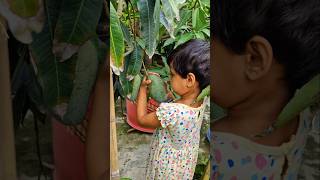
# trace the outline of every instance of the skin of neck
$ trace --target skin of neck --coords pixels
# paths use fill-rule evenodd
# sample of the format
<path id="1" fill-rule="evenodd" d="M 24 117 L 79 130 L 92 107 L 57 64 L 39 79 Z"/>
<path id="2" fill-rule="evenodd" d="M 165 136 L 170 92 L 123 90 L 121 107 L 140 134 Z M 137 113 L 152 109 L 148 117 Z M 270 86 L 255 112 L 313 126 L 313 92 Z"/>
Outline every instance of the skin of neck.
<path id="1" fill-rule="evenodd" d="M 196 87 L 192 87 L 189 89 L 187 89 L 185 93 L 181 95 L 180 94 L 181 98 L 176 102 L 182 103 L 188 105 L 193 105 L 194 103 L 194 102 L 200 93 L 200 90 L 198 86 Z"/>
<path id="2" fill-rule="evenodd" d="M 277 88 L 274 88 L 274 86 L 264 86 L 263 88 L 259 88 L 246 98 L 238 103 L 228 108 L 228 115 L 221 120 L 223 120 L 213 125 L 213 129 L 217 129 L 219 131 L 225 131 L 233 133 L 241 136 L 251 140 L 258 143 L 266 145 L 277 146 L 289 140 L 292 134 L 296 133 L 298 118 L 295 117 L 296 121 L 292 121 L 286 126 L 282 128 L 277 129 L 269 136 L 257 139 L 253 137 L 253 136 L 261 133 L 273 123 L 274 123 L 282 109 L 288 102 L 291 97 L 285 85 L 281 84 L 277 84 Z"/>

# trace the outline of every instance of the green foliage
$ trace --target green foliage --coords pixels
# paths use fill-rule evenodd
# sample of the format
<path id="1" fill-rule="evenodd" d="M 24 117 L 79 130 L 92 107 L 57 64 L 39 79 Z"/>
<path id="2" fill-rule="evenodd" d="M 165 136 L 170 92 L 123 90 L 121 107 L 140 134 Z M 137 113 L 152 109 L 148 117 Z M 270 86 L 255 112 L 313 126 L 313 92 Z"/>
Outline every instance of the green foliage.
<path id="1" fill-rule="evenodd" d="M 37 97 L 32 98 L 33 103 L 39 106 L 38 100 L 43 98 L 43 103 L 42 107 L 37 107 L 44 109 L 46 114 L 51 116 L 65 124 L 76 124 L 82 121 L 87 111 L 87 106 L 96 78 L 97 71 L 99 63 L 104 63 L 107 49 L 106 45 L 99 40 L 96 32 L 98 24 L 103 8 L 103 0 L 82 0 L 78 1 L 72 0 L 65 1 L 57 0 L 31 1 L 17 0 L 12 0 L 10 6 L 10 11 L 4 7 L 0 7 L 0 14 L 6 14 L 5 18 L 8 22 L 11 31 L 17 39 L 23 43 L 27 43 L 29 47 L 30 60 L 34 65 L 33 69 L 37 80 L 41 88 L 41 92 L 29 92 L 36 94 Z M 27 28 L 18 26 L 14 28 L 14 20 L 21 22 L 28 21 L 32 19 L 39 19 L 36 22 L 30 21 L 30 25 L 36 23 L 35 27 L 28 26 Z M 63 103 L 68 104 L 67 110 L 67 114 L 59 113 L 55 110 Z M 67 58 L 61 57 L 56 54 L 61 50 L 64 54 L 68 54 Z M 21 30 L 28 32 L 20 35 Z M 16 28 L 20 28 L 20 31 L 16 32 Z M 44 14 L 40 13 L 43 9 Z M 0 1 L 1 6 L 4 3 Z M 13 15 L 11 11 L 17 14 Z M 34 32 L 31 38 L 31 32 Z M 104 24 L 100 22 L 100 25 Z"/>
<path id="2" fill-rule="evenodd" d="M 136 100 L 139 90 L 142 80 L 142 78 L 140 74 L 138 74 L 134 77 L 133 84 L 133 88 L 131 96 L 131 100 L 134 101 Z"/>
<path id="3" fill-rule="evenodd" d="M 119 73 L 123 70 L 123 66 L 124 46 L 124 39 L 121 26 L 119 20 L 117 16 L 116 11 L 112 4 L 110 2 L 110 34 L 111 54 L 111 64 L 113 67 L 114 72 L 119 75 Z"/>
<path id="4" fill-rule="evenodd" d="M 295 95 L 294 96 L 284 108 L 281 112 L 277 119 L 276 123 L 274 125 L 275 128 L 279 128 L 285 125 L 302 111 L 306 108 L 317 103 L 318 102 L 320 102 L 320 74 L 316 76 L 302 87 L 301 89 L 297 90 Z"/>
<path id="5" fill-rule="evenodd" d="M 114 93 L 120 94 L 116 92 L 122 90 L 125 96 L 133 95 L 130 90 L 133 83 L 132 80 L 134 76 L 140 72 L 145 75 L 147 71 L 159 74 L 163 82 L 163 89 L 167 88 L 169 90 L 170 69 L 166 62 L 166 57 L 170 51 L 171 51 L 179 45 L 189 40 L 194 38 L 209 39 L 210 32 L 209 29 L 209 9 L 210 1 L 205 1 L 193 0 L 189 1 L 181 0 L 154 0 L 150 1 L 142 0 L 137 0 L 135 1 L 126 1 L 127 3 L 120 16 L 119 16 L 121 31 L 124 37 L 126 52 L 123 53 L 125 57 L 124 62 L 125 66 L 123 71 L 120 74 L 120 80 L 122 88 L 116 88 Z M 115 9 L 118 9 L 116 1 L 114 3 Z M 147 68 L 143 69 L 142 63 Z M 113 69 L 115 73 L 119 72 L 115 69 Z M 128 81 L 132 81 L 129 86 Z"/>
<path id="6" fill-rule="evenodd" d="M 81 45 L 91 38 L 95 36 L 96 29 L 103 5 L 103 0 L 65 0 L 62 1 L 60 14 L 55 31 L 55 37 L 58 42 L 68 43 L 76 45 Z"/>
<path id="7" fill-rule="evenodd" d="M 203 100 L 205 97 L 210 96 L 210 85 L 209 85 L 205 88 L 204 88 L 198 96 L 196 100 L 198 101 L 198 102 Z"/>

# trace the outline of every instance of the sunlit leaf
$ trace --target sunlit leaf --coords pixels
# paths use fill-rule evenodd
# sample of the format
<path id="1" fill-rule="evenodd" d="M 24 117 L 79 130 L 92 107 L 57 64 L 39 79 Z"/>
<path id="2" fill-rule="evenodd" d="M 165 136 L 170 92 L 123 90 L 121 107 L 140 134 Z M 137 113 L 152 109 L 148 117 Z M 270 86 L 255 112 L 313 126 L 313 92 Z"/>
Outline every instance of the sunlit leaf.
<path id="1" fill-rule="evenodd" d="M 184 34 L 180 36 L 179 35 L 179 39 L 175 45 L 175 48 L 180 45 L 190 40 L 194 37 L 194 34 L 191 32 Z"/>
<path id="2" fill-rule="evenodd" d="M 138 8 L 140 13 L 141 29 L 142 36 L 145 41 L 145 49 L 147 56 L 148 54 L 149 59 L 151 59 L 155 52 L 157 42 L 156 42 L 159 31 L 159 27 L 160 19 L 154 19 L 156 18 L 160 18 L 160 8 L 155 8 L 156 5 L 159 4 L 159 0 L 140 0 L 138 3 Z M 155 14 L 159 13 L 159 16 Z"/>
<path id="3" fill-rule="evenodd" d="M 111 3 L 110 4 L 110 34 L 111 58 L 111 66 L 114 72 L 115 72 L 118 76 L 122 70 L 123 72 L 124 50 L 124 39 L 121 27 L 120 28 L 120 23 L 115 9 Z"/>
<path id="4" fill-rule="evenodd" d="M 278 117 L 276 122 L 273 126 L 277 128 L 284 126 L 286 124 L 296 116 L 306 108 L 314 104 L 319 101 L 320 97 L 320 74 L 319 74 L 311 80 L 302 87 L 301 89 L 297 90 L 296 94 L 294 96 L 289 102 L 283 109 Z"/>

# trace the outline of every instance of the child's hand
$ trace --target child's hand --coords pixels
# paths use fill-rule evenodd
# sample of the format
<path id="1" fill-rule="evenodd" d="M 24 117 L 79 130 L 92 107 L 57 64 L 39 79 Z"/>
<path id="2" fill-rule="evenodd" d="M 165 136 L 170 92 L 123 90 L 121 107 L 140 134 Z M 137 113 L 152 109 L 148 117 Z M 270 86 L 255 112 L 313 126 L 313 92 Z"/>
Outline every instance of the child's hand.
<path id="1" fill-rule="evenodd" d="M 141 87 L 146 87 L 153 82 L 151 80 L 146 78 L 146 77 L 145 75 L 141 83 Z M 159 74 L 152 72 L 147 73 L 150 75 L 156 75 L 161 76 Z"/>
<path id="2" fill-rule="evenodd" d="M 149 79 L 146 79 L 146 76 L 145 76 L 142 81 L 141 83 L 141 87 L 144 88 L 149 87 L 147 86 L 153 82 Z"/>

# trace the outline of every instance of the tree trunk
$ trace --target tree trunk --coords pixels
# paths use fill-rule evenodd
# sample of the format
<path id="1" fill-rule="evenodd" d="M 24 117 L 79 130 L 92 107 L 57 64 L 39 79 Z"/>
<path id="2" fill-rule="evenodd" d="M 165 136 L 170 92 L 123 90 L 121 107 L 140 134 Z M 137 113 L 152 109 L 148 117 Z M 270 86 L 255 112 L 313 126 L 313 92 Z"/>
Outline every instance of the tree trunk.
<path id="1" fill-rule="evenodd" d="M 4 20 L 0 15 L 0 82 L 1 86 L 0 91 L 1 98 L 0 99 L 0 113 L 1 117 L 0 124 L 0 143 L 1 141 L 0 150 L 0 180 L 16 180 L 16 166 L 15 151 L 14 134 L 13 123 L 12 106 L 10 88 L 11 90 L 10 79 L 9 61 L 8 48 L 8 43 L 6 34 L 6 30 L 3 25 L 6 25 Z"/>

